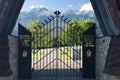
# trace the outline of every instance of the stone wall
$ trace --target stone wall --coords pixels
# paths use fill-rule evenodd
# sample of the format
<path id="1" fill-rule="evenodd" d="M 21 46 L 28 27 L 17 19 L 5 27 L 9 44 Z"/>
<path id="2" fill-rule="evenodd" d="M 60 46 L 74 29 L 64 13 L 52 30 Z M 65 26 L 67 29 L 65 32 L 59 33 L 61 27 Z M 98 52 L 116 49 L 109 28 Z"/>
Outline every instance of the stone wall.
<path id="1" fill-rule="evenodd" d="M 111 37 L 100 37 L 102 38 L 97 38 L 96 43 L 96 73 L 97 79 L 95 80 L 120 80 L 120 76 L 116 76 L 110 75 L 103 73 L 105 62 L 106 57 L 107 55 L 107 51 L 109 47 L 109 42 L 110 44 Z M 9 41 L 10 52 L 9 50 L 10 57 L 10 61 L 11 69 L 13 73 L 10 77 L 3 77 L 1 78 L 0 76 L 0 80 L 18 80 L 18 38 L 14 36 L 10 36 L 10 34 L 8 37 Z"/>
<path id="2" fill-rule="evenodd" d="M 0 80 L 18 80 L 18 38 L 14 36 L 9 35 L 8 37 L 9 43 L 9 49 L 10 47 L 9 52 L 9 58 L 10 66 L 12 71 L 12 75 L 11 76 L 1 77 L 0 76 Z"/>
<path id="3" fill-rule="evenodd" d="M 109 46 L 109 42 L 110 44 L 111 37 L 100 37 L 102 38 L 97 38 L 96 43 L 96 72 L 97 80 L 120 80 L 120 76 L 116 76 L 110 75 L 103 73 L 105 63 L 106 55 L 107 57 L 107 53 Z"/>
<path id="4" fill-rule="evenodd" d="M 10 80 L 18 80 L 18 38 L 14 36 L 10 36 L 10 34 L 8 37 L 9 41 L 9 45 L 10 49 L 9 53 L 10 59 L 9 60 L 12 72 L 13 72 L 11 76 L 10 75 Z"/>

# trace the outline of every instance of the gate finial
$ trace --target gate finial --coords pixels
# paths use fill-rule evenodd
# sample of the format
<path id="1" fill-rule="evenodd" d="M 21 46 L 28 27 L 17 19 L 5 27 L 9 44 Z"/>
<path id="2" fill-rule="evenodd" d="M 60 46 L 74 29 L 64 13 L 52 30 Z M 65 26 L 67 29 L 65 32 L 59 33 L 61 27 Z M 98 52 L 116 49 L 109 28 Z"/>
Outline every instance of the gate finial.
<path id="1" fill-rule="evenodd" d="M 56 14 L 58 17 L 59 15 L 61 12 L 58 10 L 53 13 Z"/>

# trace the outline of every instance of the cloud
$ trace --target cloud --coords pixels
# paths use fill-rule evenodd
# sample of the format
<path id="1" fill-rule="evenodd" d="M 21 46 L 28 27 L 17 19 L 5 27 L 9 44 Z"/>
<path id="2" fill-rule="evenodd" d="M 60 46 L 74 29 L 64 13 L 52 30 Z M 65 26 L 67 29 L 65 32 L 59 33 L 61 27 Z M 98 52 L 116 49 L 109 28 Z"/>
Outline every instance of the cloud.
<path id="1" fill-rule="evenodd" d="M 89 2 L 90 3 L 83 4 L 79 11 L 85 11 L 83 10 L 89 11 L 93 11 L 93 9 L 91 3 Z"/>
<path id="2" fill-rule="evenodd" d="M 24 8 L 23 7 L 21 11 L 29 11 L 35 8 L 49 8 L 47 6 L 43 5 L 31 5 L 29 6 Z"/>
<path id="3" fill-rule="evenodd" d="M 73 7 L 73 5 L 68 5 L 69 8 Z"/>
<path id="4" fill-rule="evenodd" d="M 29 9 L 40 8 L 48 8 L 44 5 L 32 5 L 28 7 Z"/>
<path id="5" fill-rule="evenodd" d="M 36 7 L 37 6 L 31 5 L 27 8 L 32 9 Z"/>

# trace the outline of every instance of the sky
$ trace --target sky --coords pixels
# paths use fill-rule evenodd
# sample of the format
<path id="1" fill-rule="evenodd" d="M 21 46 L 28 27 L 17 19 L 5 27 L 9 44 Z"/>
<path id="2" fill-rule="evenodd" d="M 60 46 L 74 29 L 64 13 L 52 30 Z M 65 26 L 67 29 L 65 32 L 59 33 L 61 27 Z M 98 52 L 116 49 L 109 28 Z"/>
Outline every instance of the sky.
<path id="1" fill-rule="evenodd" d="M 84 10 L 92 10 L 92 6 L 91 5 L 90 0 L 25 0 L 25 2 L 22 8 L 22 11 L 29 11 L 34 8 L 43 8 L 44 7 L 50 10 L 56 11 L 57 10 L 64 12 L 65 11 L 70 9 L 75 10 L 81 10 L 79 11 Z"/>

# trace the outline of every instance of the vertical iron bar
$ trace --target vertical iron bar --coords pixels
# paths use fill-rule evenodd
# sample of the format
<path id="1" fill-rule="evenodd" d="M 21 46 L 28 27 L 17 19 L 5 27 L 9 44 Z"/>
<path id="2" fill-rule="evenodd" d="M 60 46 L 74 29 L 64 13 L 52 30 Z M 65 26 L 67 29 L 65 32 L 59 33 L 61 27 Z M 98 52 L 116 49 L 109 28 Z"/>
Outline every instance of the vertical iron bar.
<path id="1" fill-rule="evenodd" d="M 47 51 L 46 45 L 47 39 L 46 41 L 47 33 L 47 24 L 46 22 L 45 33 L 45 37 L 44 35 L 45 38 L 44 39 L 45 43 L 44 41 L 44 46 L 45 54 L 47 55 L 45 59 L 45 76 L 47 79 L 47 56 L 48 58 Z"/>
<path id="2" fill-rule="evenodd" d="M 77 39 L 76 43 L 77 53 L 77 55 L 79 55 L 78 42 L 78 32 L 76 30 L 76 41 Z M 78 68 L 78 57 L 80 56 L 75 56 L 77 57 L 76 64 L 76 71 L 77 73 L 76 74 L 77 78 L 79 73 L 78 72 L 79 71 Z M 77 26 L 78 28 L 78 25 Z"/>
<path id="3" fill-rule="evenodd" d="M 77 75 L 79 78 L 79 63 L 78 65 L 79 62 L 79 58 L 80 60 L 79 56 L 80 58 L 79 53 L 79 44 L 78 40 L 79 36 L 78 35 L 78 31 L 77 33 L 77 56 L 78 54 L 77 60 L 77 64 L 76 62 L 77 68 Z"/>
<path id="4" fill-rule="evenodd" d="M 56 15 L 56 41 L 55 39 L 56 43 L 56 61 L 57 59 L 56 64 L 56 76 L 58 79 L 58 47 L 57 49 L 58 45 L 57 41 L 58 37 L 58 26 L 59 28 L 58 23 L 59 22 L 58 17 L 60 16 Z"/>
<path id="5" fill-rule="evenodd" d="M 51 31 L 50 34 L 50 41 L 49 39 L 50 43 L 50 51 L 48 52 L 51 52 L 51 43 L 52 42 L 51 35 Z M 51 71 L 52 67 L 51 69 L 52 63 L 50 66 L 50 76 L 52 76 L 52 69 Z M 49 31 L 51 30 L 51 23 L 53 22 L 50 22 Z M 50 61 L 52 61 L 51 58 L 51 53 L 50 54 Z"/>
<path id="6" fill-rule="evenodd" d="M 43 43 L 43 47 L 42 45 L 43 54 L 45 54 L 44 43 L 45 45 L 44 38 L 43 36 L 46 34 L 42 32 L 43 35 L 42 36 L 43 41 L 42 39 Z M 45 71 L 44 66 L 45 68 L 44 63 L 44 59 L 46 58 L 43 58 L 43 75 L 45 78 Z M 45 25 L 43 29 L 42 31 L 44 31 L 45 27 Z"/>
<path id="7" fill-rule="evenodd" d="M 46 47 L 47 38 L 46 40 L 47 34 L 47 22 L 44 30 L 45 31 L 44 40 L 44 55 L 47 55 L 47 45 Z M 45 56 L 44 62 L 45 66 L 44 64 L 45 72 L 45 77 L 47 77 L 47 57 L 49 56 Z"/>
<path id="8" fill-rule="evenodd" d="M 70 77 L 72 73 L 71 72 L 71 67 L 72 69 L 71 63 L 72 57 L 72 53 L 71 52 L 73 51 L 71 45 L 72 47 L 72 38 L 70 37 L 70 68 L 71 66 L 70 70 Z M 71 25 L 69 25 L 70 27 L 70 34 L 71 36 Z"/>
<path id="9" fill-rule="evenodd" d="M 75 39 L 75 35 L 74 37 L 75 33 L 75 31 L 73 29 L 73 43 L 74 41 L 73 46 L 73 55 L 72 53 L 73 57 L 73 77 L 75 75 L 74 72 L 74 67 L 75 69 L 74 64 L 74 54 L 75 42 L 74 43 Z"/>
<path id="10" fill-rule="evenodd" d="M 36 29 L 36 34 L 37 40 L 36 38 L 37 42 L 37 46 L 36 49 L 37 49 L 35 54 L 37 55 L 37 62 L 38 60 L 38 29 Z M 38 68 L 38 62 L 37 65 L 37 76 L 38 74 L 38 70 L 39 66 Z"/>
<path id="11" fill-rule="evenodd" d="M 61 43 L 61 39 L 60 40 L 59 38 L 60 44 L 59 55 L 59 59 L 61 59 L 61 53 L 60 49 L 62 48 Z M 60 65 L 59 69 L 60 71 L 59 75 L 60 73 L 60 78 L 62 73 L 61 74 L 62 69 L 61 64 L 61 61 L 59 65 Z M 60 28 L 62 28 L 62 19 L 60 17 Z M 60 33 L 60 39 L 61 37 L 62 31 Z"/>
<path id="12" fill-rule="evenodd" d="M 45 51 L 47 52 L 45 52 L 47 56 L 46 55 L 46 77 L 48 77 L 48 58 L 49 60 L 48 56 L 49 56 L 48 52 L 47 44 L 46 44 L 48 41 L 48 39 L 46 39 L 46 36 L 47 38 L 49 33 L 47 32 L 48 22 L 46 25 L 46 31 L 45 29 L 46 32 L 45 43 Z M 48 55 L 47 55 L 47 54 L 48 54 Z"/>
<path id="13" fill-rule="evenodd" d="M 61 65 L 61 78 L 63 73 L 63 63 L 61 62 L 60 66 Z M 60 60 L 61 60 L 63 53 L 61 50 L 63 49 L 63 44 L 61 50 L 60 50 L 61 55 L 60 55 Z M 63 23 L 61 18 L 61 27 L 63 29 Z M 62 40 L 62 37 L 61 37 L 61 40 Z M 62 36 L 62 35 L 61 35 Z"/>
<path id="14" fill-rule="evenodd" d="M 53 30 L 54 28 L 53 33 L 53 50 L 55 46 L 54 47 L 55 42 L 54 37 L 54 32 L 55 28 L 54 30 L 55 24 L 53 19 Z M 55 78 L 55 69 L 54 65 L 55 65 L 53 61 L 53 75 Z M 54 55 L 55 52 L 54 49 L 52 55 L 53 53 L 53 60 L 55 58 Z"/>
<path id="15" fill-rule="evenodd" d="M 78 65 L 79 57 L 79 52 L 78 39 L 78 31 L 77 34 L 77 45 L 76 43 L 77 47 L 77 56 L 78 54 L 76 63 L 77 69 L 76 67 L 77 71 L 76 70 L 77 73 L 77 77 L 80 77 L 78 76 L 79 74 L 79 63 Z"/>
<path id="16" fill-rule="evenodd" d="M 58 35 L 57 42 L 57 48 L 58 46 L 57 50 L 58 60 L 58 64 L 57 62 L 58 66 L 58 70 L 57 72 L 58 74 L 58 78 L 59 76 L 59 47 L 60 47 L 58 39 L 59 39 L 59 16 L 58 18 L 58 23 L 57 32 L 58 30 L 57 35 Z"/>
<path id="17" fill-rule="evenodd" d="M 38 70 L 40 70 L 40 74 L 39 75 L 41 79 L 42 70 L 41 72 L 41 59 L 40 61 L 41 57 L 41 37 L 40 39 L 41 35 L 41 27 L 39 30 L 39 56 L 40 54 L 39 58 L 40 66 L 39 64 L 40 69 Z"/>
<path id="18" fill-rule="evenodd" d="M 80 60 L 81 60 L 81 46 L 80 46 L 80 43 L 78 44 L 79 45 L 79 61 L 78 61 L 79 65 L 78 65 L 78 70 L 79 70 L 79 72 L 78 71 L 79 75 L 78 75 L 80 77 Z M 78 39 L 81 38 L 80 37 Z M 80 35 L 79 35 L 80 36 Z"/>
<path id="19" fill-rule="evenodd" d="M 80 58 L 79 53 L 79 44 L 78 40 L 79 36 L 78 35 L 78 31 L 77 34 L 77 52 L 78 56 L 76 66 L 77 64 L 77 74 L 79 78 L 79 63 L 78 65 L 79 62 L 79 58 L 80 60 L 79 56 Z"/>
<path id="20" fill-rule="evenodd" d="M 61 45 L 60 44 L 60 40 L 57 41 L 59 41 L 58 44 L 58 59 L 59 63 L 58 61 L 59 66 L 58 64 L 59 67 L 58 70 L 59 68 L 58 72 L 59 78 L 60 76 L 60 60 L 59 62 L 60 55 L 60 51 Z M 59 30 L 58 31 L 59 35 L 58 33 L 59 37 L 58 40 L 60 37 L 61 32 L 60 34 L 60 28 L 58 28 Z M 58 20 L 59 18 L 58 22 L 59 20 L 59 26 L 57 27 L 60 27 L 60 16 L 59 16 Z"/>
<path id="21" fill-rule="evenodd" d="M 40 48 L 39 44 L 40 46 L 39 34 L 40 29 L 38 29 L 38 45 L 37 43 L 38 47 L 38 59 L 39 63 L 38 61 L 39 69 L 38 67 L 39 71 L 39 77 L 41 72 L 40 67 L 40 60 L 39 62 L 40 58 Z"/>
<path id="22" fill-rule="evenodd" d="M 77 38 L 78 33 L 77 30 L 75 36 L 76 34 L 76 47 L 77 55 L 79 54 L 78 51 L 79 53 L 78 48 L 78 36 Z M 79 55 L 78 58 L 76 55 L 77 58 L 75 62 L 76 66 L 76 70 L 75 71 L 77 72 L 76 75 L 78 78 L 78 69 L 77 71 L 78 67 L 78 62 L 77 64 L 78 60 Z"/>
<path id="23" fill-rule="evenodd" d="M 64 33 L 65 44 L 64 49 L 64 59 L 65 59 L 66 51 L 65 53 L 65 48 L 67 44 L 66 43 L 66 38 L 65 40 L 66 37 Z M 63 67 L 64 70 L 64 72 L 63 75 L 64 73 L 63 78 L 65 75 L 65 71 L 66 73 L 65 68 L 65 64 L 64 64 L 64 69 Z M 64 22 L 64 30 L 65 28 L 65 20 Z M 65 63 L 65 60 L 63 60 L 63 62 Z M 66 33 L 66 35 L 67 35 L 67 34 Z"/>
<path id="24" fill-rule="evenodd" d="M 50 73 L 50 65 L 51 65 L 50 61 L 51 63 L 50 59 L 49 46 L 50 45 L 49 40 L 50 36 L 49 29 L 49 22 L 47 28 L 48 35 L 48 39 L 46 40 L 48 40 L 47 44 L 48 42 L 47 47 L 47 51 L 48 49 L 47 54 L 49 53 L 48 58 L 48 63 L 50 63 L 48 66 L 48 77 Z"/>
<path id="25" fill-rule="evenodd" d="M 62 41 L 64 41 L 64 45 L 62 51 L 63 51 L 63 55 L 62 56 L 61 61 L 63 61 L 62 58 L 64 58 L 64 49 L 66 41 L 65 40 L 65 32 L 63 36 L 62 36 L 64 40 Z M 64 63 L 62 66 L 62 78 L 64 75 Z M 62 21 L 63 29 L 65 29 L 64 26 L 64 21 Z"/>
<path id="26" fill-rule="evenodd" d="M 41 47 L 40 45 L 41 49 L 40 47 L 41 52 L 41 56 L 43 53 L 43 48 L 42 50 L 43 45 L 43 41 L 42 37 L 43 35 L 42 31 L 44 27 L 44 24 L 42 29 L 41 27 L 40 34 L 40 39 Z M 41 57 L 41 62 L 40 60 L 41 64 L 41 72 L 42 70 L 41 76 L 45 75 L 44 74 L 44 71 L 43 66 L 44 68 L 42 56 Z"/>
<path id="27" fill-rule="evenodd" d="M 40 33 L 38 34 L 40 34 L 39 38 L 40 36 L 39 40 L 40 38 L 39 42 L 40 52 L 40 79 L 42 74 L 41 63 L 41 30 L 40 28 Z"/>
<path id="28" fill-rule="evenodd" d="M 50 34 L 49 34 L 49 23 L 47 24 L 47 33 L 48 33 L 48 36 L 47 37 L 48 37 L 48 39 L 47 39 L 47 55 L 49 53 L 49 45 L 50 43 L 49 43 Z M 50 62 L 52 61 L 50 61 L 50 54 L 48 55 L 48 59 L 47 60 L 49 65 L 48 66 L 48 77 L 50 73 L 49 69 L 50 69 L 50 65 L 52 64 Z M 49 63 L 50 63 L 50 64 Z"/>
<path id="29" fill-rule="evenodd" d="M 69 54 L 69 50 L 68 52 L 69 48 L 69 44 L 67 47 L 67 64 L 68 65 L 69 65 L 68 60 Z M 66 25 L 67 30 L 67 34 L 69 34 L 68 29 L 68 23 L 66 22 L 67 27 Z M 70 67 L 67 66 L 67 75 L 68 77 L 68 68 Z M 67 43 L 69 39 L 67 37 Z"/>
<path id="30" fill-rule="evenodd" d="M 35 63 L 34 65 L 35 61 L 35 39 L 33 39 L 33 51 L 32 56 L 33 54 L 33 61 L 32 59 L 33 63 L 33 71 L 34 69 L 33 73 L 35 70 Z M 35 38 L 35 36 L 32 37 Z M 33 35 L 35 34 L 34 32 Z"/>
<path id="31" fill-rule="evenodd" d="M 46 43 L 48 43 L 48 39 L 46 39 L 45 47 L 47 48 L 45 48 L 46 50 L 46 54 L 47 52 L 48 56 L 46 56 L 46 65 L 47 63 L 46 70 L 46 75 L 48 78 L 49 70 L 48 72 L 49 67 L 48 63 L 49 65 L 49 58 L 48 49 L 48 45 Z M 48 22 L 46 25 L 46 33 L 47 33 L 46 37 L 48 37 L 49 33 L 48 32 Z"/>
<path id="32" fill-rule="evenodd" d="M 74 62 L 75 66 L 74 71 L 76 71 L 76 67 L 77 67 L 75 63 L 76 61 L 76 57 L 77 45 L 76 46 L 77 42 L 76 36 L 77 32 L 76 34 L 76 27 L 75 29 L 75 61 Z M 75 72 L 75 77 L 77 75 Z"/>

